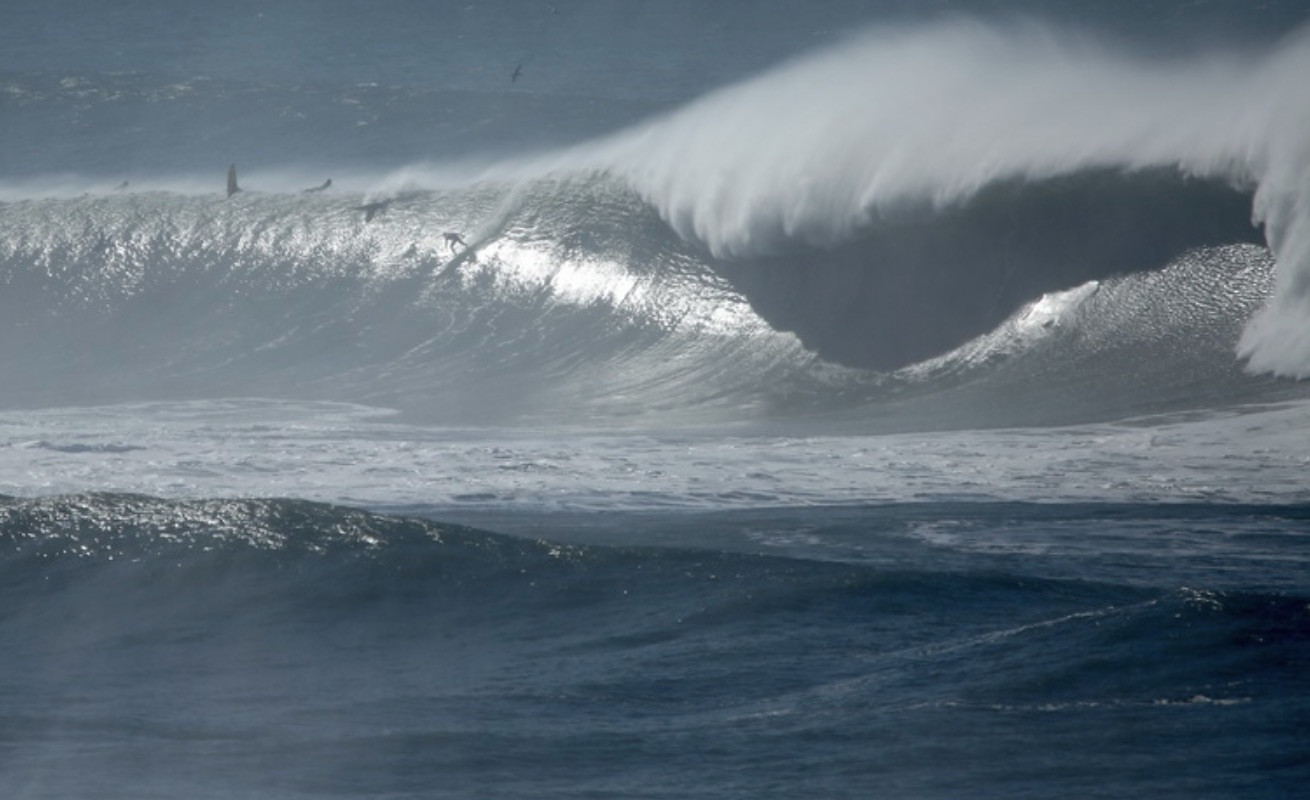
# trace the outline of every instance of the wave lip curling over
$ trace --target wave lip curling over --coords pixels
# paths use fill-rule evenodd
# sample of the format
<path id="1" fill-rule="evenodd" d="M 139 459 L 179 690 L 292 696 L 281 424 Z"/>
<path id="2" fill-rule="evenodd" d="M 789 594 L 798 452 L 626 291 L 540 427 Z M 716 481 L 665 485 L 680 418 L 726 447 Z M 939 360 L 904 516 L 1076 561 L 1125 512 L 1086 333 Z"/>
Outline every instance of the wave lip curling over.
<path id="1" fill-rule="evenodd" d="M 1089 171 L 1175 170 L 1184 177 L 1223 182 L 1254 195 L 1252 222 L 1263 226 L 1280 267 L 1277 295 L 1246 329 L 1239 351 L 1254 369 L 1301 377 L 1310 376 L 1310 339 L 1303 332 L 1310 317 L 1310 102 L 1304 76 L 1310 73 L 1310 30 L 1300 29 L 1273 46 L 1163 55 L 1141 52 L 1066 28 L 1032 21 L 1000 23 L 955 19 L 930 25 L 875 28 L 827 50 L 791 62 L 754 79 L 718 91 L 668 115 L 613 137 L 600 147 L 601 162 L 627 179 L 683 237 L 699 241 L 719 258 L 746 258 L 803 246 L 835 246 L 874 226 L 966 206 L 985 188 L 1004 182 L 1039 182 Z"/>

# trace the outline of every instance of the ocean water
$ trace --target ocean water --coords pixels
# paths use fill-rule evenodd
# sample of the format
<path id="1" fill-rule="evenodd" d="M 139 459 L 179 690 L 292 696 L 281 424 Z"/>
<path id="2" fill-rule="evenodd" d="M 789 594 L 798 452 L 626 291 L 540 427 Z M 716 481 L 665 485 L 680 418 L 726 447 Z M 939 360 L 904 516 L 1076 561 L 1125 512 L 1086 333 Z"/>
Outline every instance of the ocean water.
<path id="1" fill-rule="evenodd" d="M 1295 798 L 1310 776 L 1310 22 L 1304 2 L 904 2 L 869 0 L 219 3 L 10 1 L 0 17 L 0 796 L 8 798 Z"/>

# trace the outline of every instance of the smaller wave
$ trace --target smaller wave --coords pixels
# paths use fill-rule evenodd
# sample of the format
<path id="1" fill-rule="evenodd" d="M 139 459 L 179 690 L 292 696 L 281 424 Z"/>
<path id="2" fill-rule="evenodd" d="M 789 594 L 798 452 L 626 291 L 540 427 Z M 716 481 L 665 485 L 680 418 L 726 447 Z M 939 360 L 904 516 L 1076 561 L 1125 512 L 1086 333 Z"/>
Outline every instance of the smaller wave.
<path id="1" fill-rule="evenodd" d="M 1272 294 L 1276 265 L 1266 249 L 1249 244 L 1199 249 L 1180 256 L 1162 270 L 1091 282 L 1067 291 L 1049 293 L 1024 306 L 994 330 L 946 354 L 894 373 L 891 392 L 913 397 L 914 413 L 966 425 L 1072 424 L 1197 409 L 1214 410 L 1234 405 L 1295 399 L 1305 396 L 1305 386 L 1247 372 L 1233 354 L 1245 322 Z"/>
<path id="2" fill-rule="evenodd" d="M 692 774 L 680 794 L 703 791 L 704 748 L 751 739 L 751 748 L 724 756 L 744 775 L 760 765 L 755 733 L 781 743 L 782 781 L 797 781 L 794 755 L 825 742 L 800 768 L 841 763 L 862 794 L 876 794 L 889 775 L 918 786 L 943 781 L 938 745 L 954 754 L 947 780 L 957 787 L 998 780 L 996 764 L 1054 734 L 1090 753 L 1071 766 L 1064 748 L 1050 758 L 1063 783 L 1095 795 L 1125 745 L 1099 732 L 1127 726 L 1187 744 L 1169 753 L 1224 756 L 1201 780 L 1224 781 L 1250 764 L 1269 791 L 1288 795 L 1302 751 L 1310 625 L 1305 594 L 1137 589 L 1082 580 L 1056 580 L 996 570 L 982 557 L 967 567 L 858 565 L 681 548 L 569 546 L 508 537 L 426 521 L 286 500 L 171 502 L 122 495 L 84 495 L 22 501 L 0 498 L 0 626 L 5 684 L 20 709 L 15 721 L 35 785 L 59 794 L 94 792 L 85 780 L 53 780 L 49 764 L 70 764 L 88 748 L 152 753 L 148 794 L 162 785 L 262 791 L 265 786 L 335 787 L 373 769 L 396 794 L 452 779 L 472 792 L 506 778 L 503 753 L 535 763 L 593 754 L 599 766 L 581 779 L 585 793 L 612 788 L 615 763 L 636 774 L 650 767 L 651 746 L 684 761 Z M 870 739 L 908 737 L 916 746 L 907 767 L 905 748 L 869 748 Z M 1021 794 L 1032 782 L 1031 765 L 999 776 Z M 529 794 L 541 792 L 540 770 L 510 775 Z M 559 787 L 581 782 L 571 768 L 557 774 Z M 1150 773 L 1172 787 L 1178 776 L 1167 769 Z"/>
<path id="3" fill-rule="evenodd" d="M 558 608 L 595 605 L 614 611 L 642 597 L 647 610 L 693 630 L 746 623 L 767 615 L 857 608 L 876 615 L 891 602 L 910 613 L 938 613 L 942 608 L 987 603 L 1006 608 L 1055 602 L 1075 607 L 1120 590 L 1100 585 L 1070 586 L 1060 581 L 983 571 L 858 564 L 819 559 L 703 549 L 694 545 L 572 543 L 506 535 L 410 515 L 380 514 L 343 506 L 289 499 L 167 500 L 144 495 L 92 493 L 20 499 L 0 496 L 0 567 L 9 577 L 4 588 L 24 596 L 56 574 L 101 576 L 86 584 L 99 592 L 102 583 L 138 583 L 140 589 L 188 595 L 218 592 L 227 604 L 246 604 L 250 592 L 280 606 L 317 614 L 304 593 L 332 607 L 381 594 L 419 595 L 467 608 L 482 598 L 496 597 L 498 605 L 532 604 L 531 596 Z M 195 578 L 195 586 L 177 582 L 180 575 Z"/>
<path id="4" fill-rule="evenodd" d="M 0 571 L 12 608 L 90 607 L 126 631 L 138 626 L 145 610 L 156 628 L 168 615 L 249 618 L 259 632 L 267 619 L 297 619 L 315 627 L 377 614 L 389 629 L 410 631 L 415 621 L 441 614 L 555 636 L 568 647 L 594 652 L 652 642 L 742 635 L 766 621 L 794 631 L 790 636 L 834 635 L 848 640 L 872 680 L 889 668 L 911 681 L 919 663 L 964 670 L 969 693 L 981 702 L 1036 708 L 1186 703 L 1197 697 L 1233 698 L 1250 692 L 1231 675 L 1266 675 L 1292 681 L 1285 668 L 1310 646 L 1310 621 L 1304 591 L 1248 588 L 1162 588 L 1097 580 L 1097 573 L 1131 575 L 1118 544 L 1150 553 L 1149 540 L 1180 523 L 1207 541 L 1219 536 L 1210 528 L 1228 518 L 1253 534 L 1274 524 L 1291 534 L 1304 509 L 1215 508 L 1207 505 L 1107 507 L 1089 517 L 1085 508 L 988 504 L 954 507 L 913 505 L 859 510 L 854 530 L 837 515 L 806 509 L 800 518 L 822 539 L 843 537 L 878 556 L 834 561 L 832 551 L 808 543 L 787 557 L 686 546 L 572 544 L 511 536 L 410 516 L 383 515 L 334 505 L 283 499 L 169 501 L 146 496 L 101 493 L 26 499 L 0 497 Z M 914 527 L 963 513 L 964 551 L 936 545 L 915 553 L 898 541 Z M 1039 535 L 1053 550 L 991 552 L 984 540 L 1008 541 Z M 870 626 L 900 632 L 901 646 L 868 648 Z M 738 537 L 774 517 L 758 509 L 745 515 Z M 1060 534 L 1068 524 L 1092 530 L 1092 546 Z M 921 620 L 953 623 L 923 642 Z M 687 521 L 669 517 L 659 534 L 674 534 Z M 1191 553 L 1198 575 L 1207 570 L 1208 555 Z M 1148 664 L 1173 671 L 1166 676 L 1138 668 Z M 1078 560 L 1104 562 L 1078 571 Z M 1058 578 L 1059 562 L 1075 571 Z M 1050 681 L 1049 667 L 1067 677 Z M 1059 652 L 1055 662 L 1034 655 Z M 1233 672 L 1233 658 L 1250 668 Z"/>

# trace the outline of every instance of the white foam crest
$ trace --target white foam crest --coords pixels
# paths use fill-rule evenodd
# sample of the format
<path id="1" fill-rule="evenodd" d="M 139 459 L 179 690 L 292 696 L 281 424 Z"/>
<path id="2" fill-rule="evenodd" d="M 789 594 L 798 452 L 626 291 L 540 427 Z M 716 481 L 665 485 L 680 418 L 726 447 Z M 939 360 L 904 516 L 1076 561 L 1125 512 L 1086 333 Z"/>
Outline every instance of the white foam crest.
<path id="1" fill-rule="evenodd" d="M 709 96 L 679 111 L 613 138 L 600 148 L 608 168 L 627 179 L 683 237 L 701 242 L 719 257 L 758 255 L 795 241 L 818 246 L 843 240 L 873 221 L 962 203 L 989 184 L 1004 180 L 1038 180 L 1094 169 L 1174 168 L 1187 175 L 1221 179 L 1258 190 L 1252 218 L 1269 225 L 1270 243 L 1282 266 L 1278 297 L 1252 324 L 1240 348 L 1255 369 L 1310 376 L 1310 93 L 1310 32 L 1302 31 L 1265 51 L 1233 50 L 1167 57 L 1145 55 L 1081 34 L 1032 22 L 990 23 L 957 19 L 928 26 L 878 29 Z"/>

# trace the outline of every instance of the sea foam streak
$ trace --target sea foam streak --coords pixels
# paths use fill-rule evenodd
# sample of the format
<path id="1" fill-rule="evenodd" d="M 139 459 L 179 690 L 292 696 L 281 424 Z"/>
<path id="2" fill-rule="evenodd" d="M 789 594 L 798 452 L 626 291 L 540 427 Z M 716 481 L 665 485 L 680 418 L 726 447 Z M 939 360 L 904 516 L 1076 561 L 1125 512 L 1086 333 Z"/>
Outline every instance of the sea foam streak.
<path id="1" fill-rule="evenodd" d="M 795 242 L 822 245 L 843 241 L 876 220 L 957 206 L 998 181 L 1049 179 L 1091 169 L 1175 169 L 1184 175 L 1221 180 L 1255 191 L 1253 220 L 1264 225 L 1281 270 L 1276 298 L 1249 324 L 1238 349 L 1254 369 L 1301 377 L 1310 376 L 1310 205 L 1310 101 L 1305 76 L 1310 73 L 1310 31 L 1301 30 L 1267 52 L 1229 51 L 1165 57 L 1135 53 L 1083 35 L 1035 23 L 1002 25 L 956 20 L 925 27 L 882 28 L 703 98 L 680 111 L 611 139 L 602 150 L 612 169 L 625 176 L 682 236 L 701 241 L 718 256 L 751 256 Z"/>

